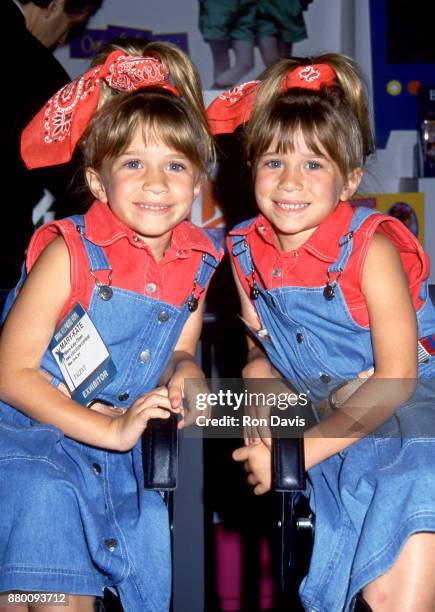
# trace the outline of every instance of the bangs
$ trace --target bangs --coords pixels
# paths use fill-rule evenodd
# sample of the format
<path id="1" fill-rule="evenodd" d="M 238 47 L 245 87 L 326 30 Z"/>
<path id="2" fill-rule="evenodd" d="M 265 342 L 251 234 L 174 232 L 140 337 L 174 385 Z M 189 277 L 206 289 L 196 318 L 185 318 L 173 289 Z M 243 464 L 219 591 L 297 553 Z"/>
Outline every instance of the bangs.
<path id="1" fill-rule="evenodd" d="M 272 143 L 277 153 L 292 153 L 296 150 L 301 136 L 309 150 L 319 156 L 327 157 L 337 165 L 343 177 L 347 176 L 349 172 L 363 163 L 362 142 L 360 131 L 353 115 L 334 108 L 331 104 L 325 104 L 316 96 L 286 96 L 277 100 L 269 113 L 264 113 L 251 128 L 248 134 L 247 147 L 248 158 L 255 169 L 260 157 L 270 150 Z"/>
<path id="2" fill-rule="evenodd" d="M 160 142 L 182 154 L 202 173 L 207 174 L 210 152 L 207 140 L 202 136 L 191 112 L 181 101 L 172 94 L 159 90 L 141 90 L 136 95 L 116 96 L 102 107 L 94 117 L 83 139 L 82 148 L 87 166 L 100 170 L 104 161 L 116 158 L 127 150 L 137 130 L 141 128 L 144 145 L 147 146 L 152 143 Z"/>
<path id="3" fill-rule="evenodd" d="M 163 108 L 159 108 L 157 113 L 141 113 L 142 116 L 138 117 L 136 123 L 136 127 L 140 126 L 142 130 L 142 137 L 145 145 L 154 144 L 160 142 L 172 149 L 182 154 L 188 159 L 197 167 L 205 170 L 203 158 L 207 154 L 204 150 L 200 152 L 199 140 L 190 123 L 185 115 L 177 115 L 177 113 L 165 113 Z M 134 135 L 130 133 L 130 139 Z"/>

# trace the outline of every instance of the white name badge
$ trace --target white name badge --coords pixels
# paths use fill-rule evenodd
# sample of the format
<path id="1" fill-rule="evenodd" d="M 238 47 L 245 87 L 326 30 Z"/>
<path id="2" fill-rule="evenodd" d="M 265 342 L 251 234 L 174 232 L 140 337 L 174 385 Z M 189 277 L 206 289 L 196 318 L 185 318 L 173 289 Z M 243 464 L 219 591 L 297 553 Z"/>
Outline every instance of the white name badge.
<path id="1" fill-rule="evenodd" d="M 85 405 L 94 399 L 111 381 L 116 373 L 116 368 L 105 344 L 89 316 L 81 305 L 77 304 L 62 321 L 53 336 L 49 347 L 62 373 L 65 382 L 74 400 Z"/>

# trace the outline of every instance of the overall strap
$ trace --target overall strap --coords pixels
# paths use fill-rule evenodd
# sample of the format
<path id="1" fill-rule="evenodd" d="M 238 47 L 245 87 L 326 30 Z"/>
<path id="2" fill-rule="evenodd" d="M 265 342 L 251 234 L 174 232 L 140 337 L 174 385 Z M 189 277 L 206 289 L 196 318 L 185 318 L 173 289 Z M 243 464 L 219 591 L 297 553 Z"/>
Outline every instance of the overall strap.
<path id="1" fill-rule="evenodd" d="M 230 236 L 230 243 L 232 255 L 237 258 L 246 281 L 249 287 L 249 296 L 252 301 L 258 299 L 260 292 L 259 287 L 257 283 L 255 270 L 251 254 L 250 248 L 246 240 L 245 236 L 237 236 Z"/>
<path id="2" fill-rule="evenodd" d="M 339 242 L 340 250 L 337 260 L 329 267 L 328 273 L 337 272 L 341 274 L 344 270 L 352 252 L 353 246 L 353 241 L 354 233 L 358 230 L 368 217 L 375 215 L 383 215 L 379 211 L 375 211 L 366 207 L 358 207 L 352 217 L 348 230 L 348 232 L 341 237 Z"/>
<path id="3" fill-rule="evenodd" d="M 219 260 L 211 254 L 205 251 L 202 255 L 201 261 L 196 273 L 191 292 L 185 303 L 189 311 L 193 312 L 197 310 L 199 303 L 200 296 L 204 291 L 212 275 L 219 264 Z"/>
<path id="4" fill-rule="evenodd" d="M 207 284 L 212 275 L 219 264 L 219 260 L 209 253 L 203 253 L 202 258 L 195 277 L 195 281 L 200 287 L 204 288 Z"/>
<path id="5" fill-rule="evenodd" d="M 111 266 L 102 247 L 91 242 L 85 236 L 85 232 L 84 219 L 83 215 L 74 215 L 69 218 L 75 226 L 81 237 L 83 245 L 88 256 L 90 265 L 90 270 L 93 272 L 101 270 L 112 270 Z"/>
<path id="6" fill-rule="evenodd" d="M 204 252 L 194 280 L 200 287 L 204 288 L 207 284 L 215 270 L 218 267 L 220 260 L 210 253 Z M 217 253 L 223 252 L 219 239 L 210 230 L 204 229 L 203 231 L 213 245 Z"/>
<path id="7" fill-rule="evenodd" d="M 233 236 L 230 236 L 230 242 L 232 255 L 238 259 L 240 266 L 245 277 L 247 277 L 251 275 L 254 269 L 254 267 L 250 251 L 249 245 L 247 244 L 246 237 L 242 235 L 237 235 Z"/>

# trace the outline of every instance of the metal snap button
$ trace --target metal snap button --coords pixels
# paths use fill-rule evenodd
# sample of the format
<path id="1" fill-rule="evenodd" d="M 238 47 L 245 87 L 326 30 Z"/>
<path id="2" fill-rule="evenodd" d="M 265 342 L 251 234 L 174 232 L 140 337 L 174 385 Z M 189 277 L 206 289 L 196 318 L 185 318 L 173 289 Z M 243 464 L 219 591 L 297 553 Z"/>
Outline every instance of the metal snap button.
<path id="1" fill-rule="evenodd" d="M 300 332 L 299 331 L 296 335 L 296 339 L 299 344 L 303 342 L 304 338 L 303 334 Z"/>
<path id="2" fill-rule="evenodd" d="M 273 278 L 277 278 L 281 277 L 282 273 L 281 268 L 277 267 L 278 268 L 274 268 L 272 272 L 272 276 Z"/>
<path id="3" fill-rule="evenodd" d="M 151 282 L 146 284 L 146 292 L 152 294 L 156 292 L 157 288 L 157 287 L 156 283 Z"/>
<path id="4" fill-rule="evenodd" d="M 101 474 L 102 469 L 100 465 L 96 463 L 93 463 L 92 466 L 92 468 L 95 474 L 97 475 Z"/>
<path id="5" fill-rule="evenodd" d="M 329 284 L 327 284 L 324 289 L 323 292 L 323 294 L 326 300 L 331 301 L 335 296 L 335 292 L 334 287 Z"/>
<path id="6" fill-rule="evenodd" d="M 191 312 L 195 312 L 197 310 L 198 306 L 198 299 L 193 296 L 190 296 L 187 303 L 189 311 Z"/>
<path id="7" fill-rule="evenodd" d="M 101 285 L 98 292 L 100 298 L 104 300 L 105 301 L 107 301 L 111 299 L 113 295 L 113 291 L 111 287 L 107 285 Z"/>
<path id="8" fill-rule="evenodd" d="M 250 298 L 253 300 L 257 300 L 260 294 L 260 292 L 257 286 L 255 285 L 251 287 L 250 292 Z"/>
<path id="9" fill-rule="evenodd" d="M 169 316 L 168 312 L 163 310 L 163 311 L 160 312 L 158 316 L 158 320 L 161 322 L 165 322 L 168 321 L 169 317 Z"/>
<path id="10" fill-rule="evenodd" d="M 127 392 L 123 392 L 118 396 L 118 400 L 121 401 L 125 401 L 129 399 L 129 393 Z"/>
<path id="11" fill-rule="evenodd" d="M 140 360 L 142 363 L 146 363 L 150 361 L 151 355 L 150 351 L 147 349 L 143 351 L 142 351 L 140 355 Z"/>
<path id="12" fill-rule="evenodd" d="M 325 384 L 330 382 L 331 378 L 328 374 L 322 373 L 319 378 Z"/>
<path id="13" fill-rule="evenodd" d="M 117 540 L 113 538 L 108 538 L 110 539 L 106 539 L 104 542 L 105 547 L 111 552 L 114 552 L 118 544 Z"/>

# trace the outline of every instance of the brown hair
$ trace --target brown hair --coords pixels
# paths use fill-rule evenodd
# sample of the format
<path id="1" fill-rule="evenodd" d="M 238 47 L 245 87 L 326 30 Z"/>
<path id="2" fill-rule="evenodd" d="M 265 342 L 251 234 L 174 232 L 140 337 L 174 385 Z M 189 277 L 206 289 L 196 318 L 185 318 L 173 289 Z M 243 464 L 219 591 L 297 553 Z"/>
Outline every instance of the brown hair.
<path id="1" fill-rule="evenodd" d="M 214 150 L 206 119 L 199 76 L 190 59 L 173 44 L 164 42 L 154 42 L 142 44 L 138 40 L 108 44 L 102 49 L 92 65 L 102 64 L 113 50 L 125 51 L 129 55 L 151 56 L 159 59 L 169 70 L 171 83 L 180 91 L 180 98 L 161 88 L 144 88 L 133 92 L 123 93 L 113 92 L 107 85 L 102 90 L 98 110 L 86 130 L 79 144 L 83 154 L 85 166 L 100 170 L 104 160 L 116 157 L 125 150 L 138 127 L 142 127 L 145 142 L 149 142 L 159 140 L 183 154 L 195 165 L 202 174 L 207 174 L 208 165 L 214 158 Z"/>
<path id="2" fill-rule="evenodd" d="M 302 133 L 307 146 L 317 154 L 326 153 L 337 165 L 344 178 L 355 168 L 363 166 L 367 156 L 373 152 L 374 148 L 367 101 L 363 80 L 355 63 L 349 58 L 340 54 L 329 53 L 312 58 L 290 59 L 279 60 L 266 69 L 260 76 L 261 85 L 252 116 L 245 130 L 247 156 L 255 168 L 258 158 L 267 151 L 272 142 L 276 137 L 280 151 L 293 150 L 295 134 Z M 336 72 L 336 83 L 330 87 L 323 86 L 319 91 L 300 88 L 292 88 L 281 94 L 280 87 L 283 77 L 295 68 L 311 64 L 329 64 Z"/>

